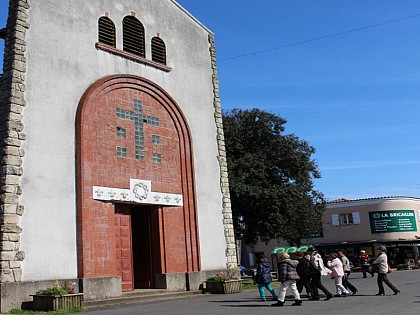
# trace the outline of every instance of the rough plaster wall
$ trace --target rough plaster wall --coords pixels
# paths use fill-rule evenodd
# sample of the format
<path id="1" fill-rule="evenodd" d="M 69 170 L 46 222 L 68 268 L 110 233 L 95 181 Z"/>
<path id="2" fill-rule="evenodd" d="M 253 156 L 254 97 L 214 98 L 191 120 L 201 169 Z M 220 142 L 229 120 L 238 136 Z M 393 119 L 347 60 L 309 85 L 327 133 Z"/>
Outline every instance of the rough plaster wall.
<path id="1" fill-rule="evenodd" d="M 31 27 L 27 37 L 27 105 L 24 111 L 24 122 L 27 139 L 24 145 L 25 155 L 23 162 L 22 196 L 21 201 L 25 206 L 26 211 L 21 223 L 22 229 L 22 249 L 27 254 L 23 264 L 22 281 L 77 277 L 76 256 L 75 155 L 75 116 L 80 98 L 89 86 L 102 77 L 113 74 L 129 73 L 150 79 L 165 89 L 177 102 L 187 119 L 193 140 L 202 270 L 226 267 L 225 249 L 227 245 L 223 235 L 222 200 L 220 188 L 220 173 L 217 158 L 216 130 L 213 117 L 211 71 L 209 54 L 208 31 L 196 22 L 171 1 L 125 1 L 107 0 L 98 2 L 79 0 L 64 1 L 44 0 L 40 1 L 30 1 L 29 20 Z M 116 27 L 117 48 L 122 49 L 122 19 L 132 11 L 137 12 L 137 16 L 144 26 L 146 35 L 146 58 L 151 59 L 150 40 L 158 31 L 166 44 L 168 65 L 173 70 L 168 73 L 109 54 L 95 49 L 98 18 L 108 11 Z"/>

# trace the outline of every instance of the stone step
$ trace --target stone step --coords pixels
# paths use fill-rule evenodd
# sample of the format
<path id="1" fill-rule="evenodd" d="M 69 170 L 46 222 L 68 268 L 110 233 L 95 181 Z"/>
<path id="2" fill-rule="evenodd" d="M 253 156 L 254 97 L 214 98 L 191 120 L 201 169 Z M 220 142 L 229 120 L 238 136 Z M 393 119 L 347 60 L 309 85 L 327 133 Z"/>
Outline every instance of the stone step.
<path id="1" fill-rule="evenodd" d="M 122 304 L 137 303 L 148 302 L 153 301 L 164 300 L 194 296 L 202 293 L 202 290 L 192 291 L 171 291 L 156 289 L 154 290 L 136 290 L 131 292 L 123 293 L 123 295 L 119 297 L 110 298 L 101 300 L 95 300 L 83 301 L 83 306 L 88 309 L 95 308 L 104 307 Z"/>

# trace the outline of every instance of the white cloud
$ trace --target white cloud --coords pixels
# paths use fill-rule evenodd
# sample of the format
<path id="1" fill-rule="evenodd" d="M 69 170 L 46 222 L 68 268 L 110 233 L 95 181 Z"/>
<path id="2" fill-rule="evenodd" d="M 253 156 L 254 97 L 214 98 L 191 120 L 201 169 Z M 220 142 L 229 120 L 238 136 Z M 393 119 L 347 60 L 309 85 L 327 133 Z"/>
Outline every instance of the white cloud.
<path id="1" fill-rule="evenodd" d="M 349 162 L 341 164 L 332 165 L 330 166 L 320 167 L 321 171 L 334 171 L 341 170 L 360 169 L 375 168 L 387 166 L 391 166 L 412 165 L 420 165 L 420 160 L 407 160 L 405 161 L 359 161 Z"/>

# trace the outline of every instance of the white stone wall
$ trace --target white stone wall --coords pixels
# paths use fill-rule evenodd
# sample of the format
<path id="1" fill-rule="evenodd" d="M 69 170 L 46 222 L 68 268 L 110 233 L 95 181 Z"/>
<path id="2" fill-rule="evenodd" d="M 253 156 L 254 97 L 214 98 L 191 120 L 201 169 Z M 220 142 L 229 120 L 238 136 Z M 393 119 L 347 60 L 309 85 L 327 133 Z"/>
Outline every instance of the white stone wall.
<path id="1" fill-rule="evenodd" d="M 168 92 L 179 105 L 187 120 L 191 131 L 193 143 L 202 270 L 207 270 L 226 267 L 226 242 L 223 229 L 222 202 L 213 102 L 212 73 L 208 39 L 209 31 L 171 0 L 150 0 L 146 1 L 110 0 L 96 1 L 74 0 L 62 1 L 52 0 L 30 1 L 29 18 L 30 28 L 27 34 L 26 106 L 23 115 L 24 130 L 27 136 L 24 149 L 21 203 L 26 207 L 20 225 L 23 230 L 21 237 L 21 250 L 25 252 L 22 281 L 77 277 L 75 157 L 75 116 L 80 98 L 89 86 L 99 79 L 107 75 L 128 73 L 152 80 Z M 167 53 L 167 65 L 173 69 L 168 73 L 95 49 L 97 38 L 97 22 L 106 10 L 116 26 L 117 48 L 122 50 L 122 20 L 134 10 L 145 28 L 146 58 L 151 60 L 150 39 L 159 32 L 166 45 Z"/>

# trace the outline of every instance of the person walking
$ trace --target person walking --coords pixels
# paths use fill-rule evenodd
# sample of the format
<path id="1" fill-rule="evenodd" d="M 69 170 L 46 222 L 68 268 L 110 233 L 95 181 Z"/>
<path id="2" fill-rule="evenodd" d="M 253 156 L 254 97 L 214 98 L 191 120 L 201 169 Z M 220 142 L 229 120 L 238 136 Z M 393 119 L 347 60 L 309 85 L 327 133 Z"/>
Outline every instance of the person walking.
<path id="1" fill-rule="evenodd" d="M 307 253 L 311 256 L 310 261 L 309 269 L 311 289 L 312 289 L 312 296 L 310 300 L 320 300 L 319 290 L 323 291 L 326 296 L 325 300 L 329 300 L 333 297 L 332 293 L 328 291 L 328 289 L 324 287 L 321 281 L 321 276 L 328 276 L 332 271 L 325 267 L 322 258 L 313 247 L 308 249 Z"/>
<path id="2" fill-rule="evenodd" d="M 283 306 L 285 302 L 286 292 L 290 286 L 292 292 L 294 296 L 294 301 L 293 306 L 299 306 L 302 304 L 302 300 L 300 299 L 300 295 L 298 291 L 296 286 L 296 282 L 299 278 L 298 273 L 297 275 L 296 268 L 298 263 L 299 262 L 295 260 L 291 260 L 289 254 L 283 252 L 278 255 L 279 262 L 278 267 L 280 286 L 279 292 L 278 299 L 277 303 L 271 305 L 274 306 Z"/>
<path id="3" fill-rule="evenodd" d="M 401 291 L 395 287 L 390 281 L 387 276 L 388 271 L 389 273 L 389 268 L 388 261 L 386 253 L 386 248 L 383 246 L 378 246 L 377 250 L 378 254 L 376 260 L 372 263 L 377 266 L 378 277 L 377 280 L 379 291 L 376 295 L 378 296 L 382 295 L 386 295 L 385 294 L 383 283 L 387 284 L 387 285 L 394 293 L 392 294 L 397 295 Z"/>
<path id="4" fill-rule="evenodd" d="M 346 257 L 345 252 L 341 251 L 338 252 L 338 257 L 340 258 L 343 265 L 344 275 L 342 281 L 343 286 L 348 290 L 352 291 L 352 294 L 355 295 L 358 291 L 356 287 L 349 282 L 349 279 L 348 281 L 351 271 L 350 262 L 348 258 Z"/>
<path id="5" fill-rule="evenodd" d="M 267 261 L 267 256 L 263 254 L 263 255 L 260 256 L 259 261 L 257 265 L 256 271 L 255 280 L 257 284 L 260 296 L 261 301 L 264 302 L 266 301 L 265 292 L 265 288 L 269 291 L 272 296 L 272 300 L 277 300 L 277 296 L 271 284 L 272 280 L 271 271 L 271 264 Z"/>
<path id="6" fill-rule="evenodd" d="M 296 268 L 297 273 L 299 277 L 299 278 L 296 283 L 299 294 L 301 294 L 303 290 L 304 286 L 305 287 L 306 293 L 309 298 L 312 296 L 312 290 L 310 285 L 309 270 L 310 259 L 310 255 L 302 253 L 303 252 L 297 252 L 296 251 L 295 256 L 298 261 L 298 264 Z"/>
<path id="7" fill-rule="evenodd" d="M 344 297 L 349 295 L 349 291 L 342 285 L 342 279 L 345 274 L 343 269 L 343 265 L 341 261 L 338 257 L 337 253 L 330 253 L 328 256 L 328 260 L 327 264 L 330 269 L 332 272 L 330 276 L 334 280 L 336 288 L 336 297 Z"/>
<path id="8" fill-rule="evenodd" d="M 362 275 L 363 273 L 363 278 L 367 278 L 367 273 L 370 273 L 372 278 L 374 275 L 374 274 L 370 267 L 370 257 L 366 254 L 365 250 L 361 250 L 360 253 L 359 258 L 359 262 L 361 267 Z"/>

